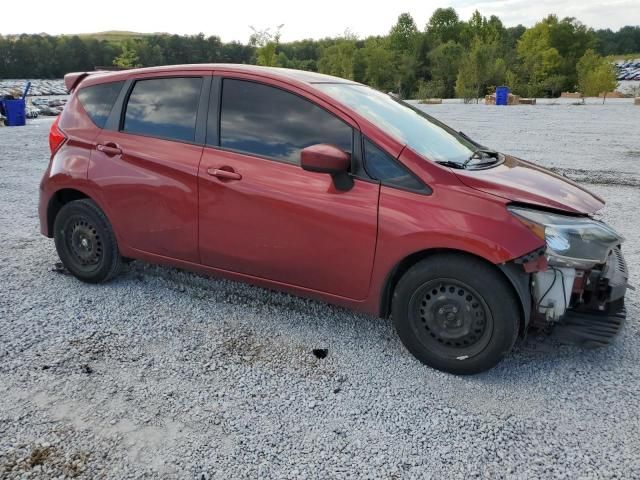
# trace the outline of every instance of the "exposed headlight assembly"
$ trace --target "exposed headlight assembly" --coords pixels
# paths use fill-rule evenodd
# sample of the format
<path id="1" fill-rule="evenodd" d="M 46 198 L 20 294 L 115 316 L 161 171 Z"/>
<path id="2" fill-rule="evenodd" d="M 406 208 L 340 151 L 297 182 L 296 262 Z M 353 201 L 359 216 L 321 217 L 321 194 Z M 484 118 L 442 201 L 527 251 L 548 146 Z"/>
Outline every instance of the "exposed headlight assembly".
<path id="1" fill-rule="evenodd" d="M 596 264 L 605 263 L 612 248 L 622 243 L 625 239 L 612 228 L 604 223 L 588 217 L 576 217 L 519 207 L 513 206 L 507 208 L 536 235 L 545 241 L 547 248 L 546 252 L 550 263 L 563 266 L 589 268 Z"/>

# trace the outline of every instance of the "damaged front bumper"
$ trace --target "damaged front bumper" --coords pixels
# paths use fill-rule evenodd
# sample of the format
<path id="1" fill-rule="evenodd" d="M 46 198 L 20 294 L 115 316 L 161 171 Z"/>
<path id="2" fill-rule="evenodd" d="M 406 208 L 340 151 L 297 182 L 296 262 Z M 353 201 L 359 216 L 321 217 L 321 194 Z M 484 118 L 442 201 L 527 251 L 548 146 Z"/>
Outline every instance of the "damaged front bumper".
<path id="1" fill-rule="evenodd" d="M 624 238 L 606 223 L 588 216 L 572 215 L 515 205 L 511 205 L 507 209 L 545 244 L 537 250 L 512 261 L 514 265 L 521 264 L 521 277 L 525 276 L 530 288 L 529 324 L 547 331 L 554 331 L 563 340 L 588 346 L 607 345 L 619 331 L 625 318 L 624 299 L 628 284 L 628 270 L 620 249 Z"/>
<path id="2" fill-rule="evenodd" d="M 572 310 L 568 310 L 562 319 L 553 327 L 552 336 L 562 343 L 570 343 L 579 345 L 585 347 L 599 347 L 609 345 L 620 331 L 626 318 L 626 310 L 624 306 L 624 301 L 612 303 L 607 311 L 584 310 L 580 309 Z"/>
<path id="3" fill-rule="evenodd" d="M 552 332 L 553 337 L 564 343 L 572 343 L 587 347 L 597 347 L 609 344 L 621 329 L 626 317 L 624 299 L 628 285 L 628 269 L 619 246 L 612 249 L 605 263 L 586 270 L 549 265 L 547 269 L 532 274 L 532 294 L 533 300 L 532 325 Z"/>

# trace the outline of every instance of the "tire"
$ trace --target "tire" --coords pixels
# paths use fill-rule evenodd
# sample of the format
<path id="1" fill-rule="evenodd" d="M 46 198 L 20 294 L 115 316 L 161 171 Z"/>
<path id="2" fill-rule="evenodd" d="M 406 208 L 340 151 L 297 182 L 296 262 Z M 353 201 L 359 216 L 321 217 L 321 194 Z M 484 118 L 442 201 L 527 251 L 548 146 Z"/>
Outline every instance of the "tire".
<path id="1" fill-rule="evenodd" d="M 410 268 L 399 281 L 394 292 L 392 304 L 392 315 L 395 327 L 406 348 L 421 362 L 436 369 L 455 374 L 465 375 L 483 372 L 495 366 L 513 347 L 518 335 L 521 315 L 519 301 L 513 288 L 506 278 L 493 266 L 471 256 L 462 254 L 441 254 L 424 259 Z"/>
<path id="2" fill-rule="evenodd" d="M 67 203 L 59 211 L 54 222 L 54 236 L 56 248 L 61 261 L 68 271 L 81 281 L 89 283 L 99 283 L 108 281 L 116 276 L 120 271 L 122 263 L 114 233 L 110 224 L 104 213 L 92 200 L 82 199 Z"/>

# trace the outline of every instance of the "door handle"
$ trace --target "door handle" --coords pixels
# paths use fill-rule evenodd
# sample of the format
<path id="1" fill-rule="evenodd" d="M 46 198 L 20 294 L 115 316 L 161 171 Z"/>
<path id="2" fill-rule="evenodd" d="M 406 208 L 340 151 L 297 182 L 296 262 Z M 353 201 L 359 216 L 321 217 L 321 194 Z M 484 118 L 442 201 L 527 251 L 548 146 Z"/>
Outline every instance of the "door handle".
<path id="1" fill-rule="evenodd" d="M 242 175 L 232 170 L 221 169 L 215 168 L 208 168 L 207 173 L 212 176 L 222 179 L 229 180 L 238 180 L 242 179 Z"/>
<path id="2" fill-rule="evenodd" d="M 104 153 L 109 156 L 113 156 L 122 154 L 122 150 L 121 149 L 117 144 L 110 142 L 109 143 L 103 144 L 99 144 L 96 146 L 97 150 Z"/>

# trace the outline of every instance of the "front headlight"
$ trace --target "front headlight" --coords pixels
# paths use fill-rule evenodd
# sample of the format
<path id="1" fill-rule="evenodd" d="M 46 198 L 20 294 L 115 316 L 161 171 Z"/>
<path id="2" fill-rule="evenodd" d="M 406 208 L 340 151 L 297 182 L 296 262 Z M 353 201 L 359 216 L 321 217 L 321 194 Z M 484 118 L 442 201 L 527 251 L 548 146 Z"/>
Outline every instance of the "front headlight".
<path id="1" fill-rule="evenodd" d="M 535 234 L 540 238 L 545 241 L 547 248 L 546 252 L 550 260 L 557 264 L 569 266 L 583 266 L 587 267 L 605 262 L 612 248 L 620 244 L 624 241 L 623 237 L 605 223 L 586 217 L 575 217 L 513 206 L 507 208 Z"/>

